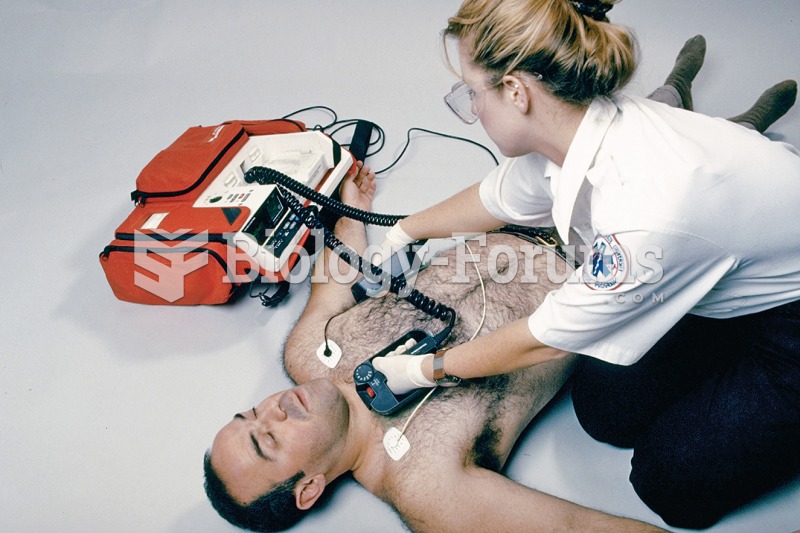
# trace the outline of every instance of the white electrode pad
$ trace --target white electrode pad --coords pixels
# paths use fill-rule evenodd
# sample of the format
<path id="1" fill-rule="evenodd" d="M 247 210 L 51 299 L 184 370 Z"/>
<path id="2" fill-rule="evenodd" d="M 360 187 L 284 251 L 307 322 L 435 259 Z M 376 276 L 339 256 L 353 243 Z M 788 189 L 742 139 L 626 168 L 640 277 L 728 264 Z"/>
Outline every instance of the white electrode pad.
<path id="1" fill-rule="evenodd" d="M 342 349 L 333 341 L 328 339 L 327 343 L 323 342 L 316 351 L 317 356 L 321 362 L 331 369 L 336 367 L 340 360 L 342 355 Z M 326 355 L 326 345 L 331 354 Z"/>
<path id="2" fill-rule="evenodd" d="M 383 440 L 383 444 L 388 454 L 393 460 L 398 461 L 410 450 L 410 443 L 406 437 L 397 428 L 393 427 L 386 432 Z"/>

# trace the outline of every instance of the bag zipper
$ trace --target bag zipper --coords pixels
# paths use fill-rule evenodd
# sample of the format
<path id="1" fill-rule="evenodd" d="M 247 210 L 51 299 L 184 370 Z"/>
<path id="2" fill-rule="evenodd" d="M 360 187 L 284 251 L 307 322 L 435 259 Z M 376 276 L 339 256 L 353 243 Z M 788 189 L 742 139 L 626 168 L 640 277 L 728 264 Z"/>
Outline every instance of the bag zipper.
<path id="1" fill-rule="evenodd" d="M 131 191 L 131 199 L 136 206 L 144 205 L 149 198 L 166 198 L 180 196 L 190 192 L 204 182 L 210 173 L 219 162 L 227 153 L 245 134 L 245 130 L 243 126 L 234 137 L 215 158 L 207 168 L 196 181 L 190 186 L 182 190 L 178 191 L 148 192 L 137 190 Z"/>
<path id="2" fill-rule="evenodd" d="M 175 252 L 190 253 L 205 253 L 214 258 L 217 262 L 225 271 L 231 281 L 231 292 L 235 287 L 235 283 L 230 274 L 227 263 L 218 253 L 213 250 L 206 249 L 201 247 L 191 248 L 186 247 L 182 248 L 173 247 L 172 248 L 157 249 L 158 252 L 177 253 Z M 107 260 L 111 254 L 115 252 L 130 253 L 156 251 L 156 249 L 145 247 L 126 246 L 116 245 L 106 245 L 100 255 L 101 260 Z"/>
<path id="3" fill-rule="evenodd" d="M 178 242 L 188 240 L 204 234 L 202 233 L 185 233 L 173 236 L 169 234 L 165 235 L 157 233 L 140 233 L 150 239 L 162 242 Z M 207 242 L 212 243 L 230 244 L 230 240 L 226 236 L 226 234 L 216 233 L 208 233 L 204 235 L 207 237 Z M 131 233 L 116 233 L 115 238 L 119 240 L 130 241 L 136 241 L 136 235 Z"/>

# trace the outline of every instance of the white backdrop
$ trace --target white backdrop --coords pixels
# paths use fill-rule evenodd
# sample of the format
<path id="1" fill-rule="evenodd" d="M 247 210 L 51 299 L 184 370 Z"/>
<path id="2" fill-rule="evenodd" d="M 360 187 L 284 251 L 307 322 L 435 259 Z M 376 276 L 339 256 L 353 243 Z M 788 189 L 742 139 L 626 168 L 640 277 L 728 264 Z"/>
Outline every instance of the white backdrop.
<path id="1" fill-rule="evenodd" d="M 230 119 L 275 118 L 303 107 L 324 103 L 345 118 L 367 118 L 387 132 L 387 148 L 368 162 L 380 169 L 394 159 L 409 127 L 422 126 L 490 143 L 479 126 L 461 125 L 441 103 L 454 78 L 442 61 L 439 32 L 458 7 L 458 0 L 230 1 L 186 0 L 0 0 L 0 211 L 3 287 L 0 333 L 0 528 L 6 531 L 202 532 L 234 530 L 216 515 L 203 494 L 201 460 L 217 429 L 235 412 L 288 385 L 279 363 L 279 349 L 308 293 L 298 285 L 279 309 L 263 309 L 252 299 L 221 307 L 148 307 L 116 301 L 107 285 L 96 257 L 132 208 L 128 195 L 141 168 L 190 125 L 211 125 Z M 757 2 L 721 0 L 626 0 L 611 12 L 613 20 L 634 27 L 642 46 L 640 71 L 628 91 L 644 95 L 663 80 L 684 40 L 700 32 L 708 37 L 707 61 L 695 84 L 695 108 L 712 115 L 731 116 L 747 108 L 767 85 L 798 76 L 800 0 Z M 664 525 L 636 497 L 627 481 L 630 453 L 593 442 L 578 426 L 568 398 L 562 398 L 524 437 L 506 471 L 514 479 L 578 503 Z M 425 207 L 480 179 L 494 165 L 486 154 L 464 143 L 419 136 L 400 165 L 381 181 L 375 207 L 380 212 L 406 213 Z M 403 531 L 402 523 L 387 507 L 351 481 L 345 481 L 325 506 L 296 527 L 295 531 Z M 711 530 L 716 532 L 789 531 L 800 528 L 800 483 L 795 483 L 735 513 Z M 772 136 L 800 146 L 800 111 L 794 109 L 772 129 Z M 328 120 L 323 114 L 302 115 L 309 124 Z M 381 229 L 372 229 L 369 237 L 378 240 Z"/>

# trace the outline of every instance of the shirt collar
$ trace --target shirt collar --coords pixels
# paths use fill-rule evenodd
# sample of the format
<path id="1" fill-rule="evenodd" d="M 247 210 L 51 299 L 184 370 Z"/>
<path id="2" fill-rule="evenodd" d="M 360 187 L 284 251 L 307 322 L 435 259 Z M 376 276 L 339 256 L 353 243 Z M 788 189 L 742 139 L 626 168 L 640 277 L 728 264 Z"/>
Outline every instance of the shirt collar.
<path id="1" fill-rule="evenodd" d="M 551 183 L 554 197 L 552 213 L 557 230 L 564 242 L 568 242 L 569 232 L 573 210 L 581 187 L 588 171 L 593 164 L 596 156 L 604 137 L 618 110 L 614 102 L 607 98 L 596 98 L 589 106 L 570 145 L 562 168 L 555 183 Z"/>

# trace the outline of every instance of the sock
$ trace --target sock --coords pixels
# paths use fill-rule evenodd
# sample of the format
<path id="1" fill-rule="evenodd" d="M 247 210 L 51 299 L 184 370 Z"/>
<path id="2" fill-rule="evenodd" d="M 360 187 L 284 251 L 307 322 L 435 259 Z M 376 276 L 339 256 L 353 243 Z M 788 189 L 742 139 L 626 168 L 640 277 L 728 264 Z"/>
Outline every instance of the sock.
<path id="1" fill-rule="evenodd" d="M 677 90 L 681 97 L 684 109 L 693 110 L 693 104 L 691 92 L 692 82 L 702 66 L 706 50 L 706 43 L 705 38 L 701 35 L 697 35 L 686 42 L 676 58 L 675 64 L 664 84 L 672 86 Z"/>
<path id="2" fill-rule="evenodd" d="M 744 125 L 761 133 L 765 132 L 767 128 L 786 113 L 795 104 L 797 93 L 797 83 L 793 80 L 785 80 L 766 90 L 749 110 L 735 117 L 729 118 L 730 121 Z"/>

